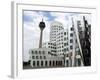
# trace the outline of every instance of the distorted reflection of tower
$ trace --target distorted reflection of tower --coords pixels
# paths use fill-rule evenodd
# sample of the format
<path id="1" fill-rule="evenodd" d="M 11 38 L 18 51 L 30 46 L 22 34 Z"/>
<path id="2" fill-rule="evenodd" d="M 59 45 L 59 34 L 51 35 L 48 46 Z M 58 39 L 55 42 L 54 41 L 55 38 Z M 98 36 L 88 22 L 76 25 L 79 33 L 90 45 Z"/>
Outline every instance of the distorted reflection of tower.
<path id="1" fill-rule="evenodd" d="M 40 32 L 41 30 L 40 35 L 40 39 L 39 44 L 39 48 L 42 48 L 42 43 L 43 31 L 45 27 L 45 22 L 43 22 L 43 18 L 42 20 L 39 24 Z"/>

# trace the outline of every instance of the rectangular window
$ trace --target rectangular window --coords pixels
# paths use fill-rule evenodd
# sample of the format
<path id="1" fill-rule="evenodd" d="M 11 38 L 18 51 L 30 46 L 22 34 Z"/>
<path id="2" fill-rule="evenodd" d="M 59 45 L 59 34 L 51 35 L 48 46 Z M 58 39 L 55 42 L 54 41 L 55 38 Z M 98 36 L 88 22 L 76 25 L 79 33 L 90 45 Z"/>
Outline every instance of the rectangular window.
<path id="1" fill-rule="evenodd" d="M 70 46 L 70 49 L 73 49 L 73 46 Z"/>
<path id="2" fill-rule="evenodd" d="M 78 66 L 81 66 L 81 60 L 80 59 L 76 60 L 78 61 Z"/>
<path id="3" fill-rule="evenodd" d="M 64 43 L 64 46 L 68 45 L 66 44 L 68 43 Z"/>
<path id="4" fill-rule="evenodd" d="M 68 47 L 67 50 L 68 51 L 69 51 Z"/>
<path id="5" fill-rule="evenodd" d="M 42 56 L 40 56 L 40 59 L 42 59 Z"/>
<path id="6" fill-rule="evenodd" d="M 64 40 L 67 40 L 65 37 Z"/>
<path id="7" fill-rule="evenodd" d="M 70 33 L 70 37 L 73 37 L 73 33 Z"/>
<path id="8" fill-rule="evenodd" d="M 35 66 L 35 61 L 33 61 L 33 66 Z"/>
<path id="9" fill-rule="evenodd" d="M 44 59 L 46 59 L 46 56 L 44 56 Z"/>
<path id="10" fill-rule="evenodd" d="M 47 61 L 45 61 L 45 66 L 47 66 Z"/>
<path id="11" fill-rule="evenodd" d="M 66 54 L 67 57 L 69 57 L 69 54 Z"/>
<path id="12" fill-rule="evenodd" d="M 39 54 L 41 54 L 41 51 L 39 51 Z"/>
<path id="13" fill-rule="evenodd" d="M 73 39 L 70 39 L 70 43 L 73 43 Z"/>
<path id="14" fill-rule="evenodd" d="M 50 54 L 50 52 L 47 53 Z"/>
<path id="15" fill-rule="evenodd" d="M 36 59 L 38 59 L 38 56 L 36 56 Z"/>
<path id="16" fill-rule="evenodd" d="M 66 32 L 64 32 L 64 35 L 66 35 Z"/>
<path id="17" fill-rule="evenodd" d="M 32 56 L 32 59 L 35 59 L 35 56 Z"/>
<path id="18" fill-rule="evenodd" d="M 37 61 L 37 66 L 39 66 L 39 61 Z"/>
<path id="19" fill-rule="evenodd" d="M 64 48 L 64 52 L 68 51 L 66 50 L 68 49 Z"/>
<path id="20" fill-rule="evenodd" d="M 68 68 L 69 66 L 69 61 L 67 59 L 66 64 Z"/>

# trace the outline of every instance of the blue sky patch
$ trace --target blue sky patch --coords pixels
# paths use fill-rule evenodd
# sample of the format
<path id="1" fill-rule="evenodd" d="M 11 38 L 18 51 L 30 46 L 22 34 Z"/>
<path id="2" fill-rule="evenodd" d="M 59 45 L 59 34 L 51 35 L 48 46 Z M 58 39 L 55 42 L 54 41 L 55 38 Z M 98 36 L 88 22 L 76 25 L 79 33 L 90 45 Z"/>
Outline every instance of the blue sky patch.
<path id="1" fill-rule="evenodd" d="M 26 22 L 33 22 L 33 20 L 32 16 L 28 15 L 23 14 L 25 15 L 23 15 L 23 20 Z"/>

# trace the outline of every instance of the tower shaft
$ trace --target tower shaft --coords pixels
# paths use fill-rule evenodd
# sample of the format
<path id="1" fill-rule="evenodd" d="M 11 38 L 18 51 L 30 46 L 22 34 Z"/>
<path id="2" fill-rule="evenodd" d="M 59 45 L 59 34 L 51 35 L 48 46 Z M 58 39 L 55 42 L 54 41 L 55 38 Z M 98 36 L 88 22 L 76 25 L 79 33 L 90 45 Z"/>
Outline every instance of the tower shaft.
<path id="1" fill-rule="evenodd" d="M 40 48 L 42 48 L 42 40 L 43 34 L 43 30 L 41 30 L 40 35 L 39 47 Z"/>

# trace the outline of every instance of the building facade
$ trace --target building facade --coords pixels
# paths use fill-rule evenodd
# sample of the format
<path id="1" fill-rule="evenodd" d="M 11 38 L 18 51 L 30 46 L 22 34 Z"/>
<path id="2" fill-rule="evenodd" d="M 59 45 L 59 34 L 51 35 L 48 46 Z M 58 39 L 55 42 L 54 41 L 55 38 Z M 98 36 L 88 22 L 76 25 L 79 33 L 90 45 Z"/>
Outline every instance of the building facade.
<path id="1" fill-rule="evenodd" d="M 51 53 L 51 50 L 47 48 L 38 48 L 36 49 L 31 49 L 29 53 L 30 53 L 30 60 L 31 62 L 30 63 L 31 67 L 37 68 L 44 67 L 63 67 L 64 65 L 63 57 L 57 56 Z"/>

